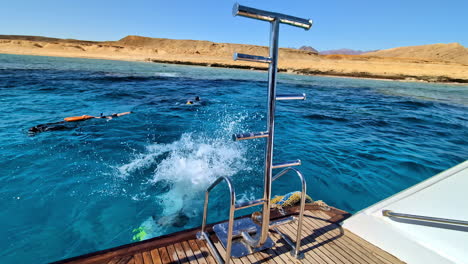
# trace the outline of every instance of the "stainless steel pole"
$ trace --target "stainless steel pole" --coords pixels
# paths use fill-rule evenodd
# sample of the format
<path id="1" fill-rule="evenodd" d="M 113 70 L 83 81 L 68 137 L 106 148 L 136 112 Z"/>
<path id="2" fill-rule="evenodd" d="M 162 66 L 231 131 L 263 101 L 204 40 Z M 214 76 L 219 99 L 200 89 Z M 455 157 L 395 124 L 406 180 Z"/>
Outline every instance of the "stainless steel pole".
<path id="1" fill-rule="evenodd" d="M 269 53 L 271 60 L 269 67 L 268 92 L 268 102 L 267 125 L 268 134 L 265 155 L 264 182 L 264 197 L 265 202 L 263 207 L 262 220 L 262 226 L 259 244 L 263 245 L 268 238 L 268 234 L 270 218 L 270 204 L 271 196 L 273 151 L 275 120 L 276 87 L 278 57 L 279 45 L 278 47 L 279 35 L 279 27 L 280 21 L 276 19 L 271 22 L 270 43 L 270 48 Z"/>

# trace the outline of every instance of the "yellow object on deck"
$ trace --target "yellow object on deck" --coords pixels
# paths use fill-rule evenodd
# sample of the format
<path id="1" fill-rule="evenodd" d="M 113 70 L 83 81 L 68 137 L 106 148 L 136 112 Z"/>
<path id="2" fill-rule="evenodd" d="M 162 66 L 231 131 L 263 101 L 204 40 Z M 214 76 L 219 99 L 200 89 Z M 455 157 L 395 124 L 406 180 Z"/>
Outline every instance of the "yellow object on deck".
<path id="1" fill-rule="evenodd" d="M 283 196 L 275 196 L 271 201 L 272 206 L 277 207 L 275 206 L 286 207 L 297 205 L 300 203 L 301 196 L 301 192 L 297 191 L 296 192 L 292 192 L 287 194 Z M 313 203 L 313 199 L 309 196 L 306 193 L 306 203 Z"/>

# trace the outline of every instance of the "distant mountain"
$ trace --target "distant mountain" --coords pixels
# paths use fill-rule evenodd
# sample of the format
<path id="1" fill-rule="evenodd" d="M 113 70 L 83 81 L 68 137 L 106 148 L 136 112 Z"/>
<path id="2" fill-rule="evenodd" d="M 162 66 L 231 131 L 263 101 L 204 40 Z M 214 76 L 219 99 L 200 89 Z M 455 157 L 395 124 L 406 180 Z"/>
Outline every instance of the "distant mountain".
<path id="1" fill-rule="evenodd" d="M 302 46 L 298 49 L 301 50 L 312 52 L 315 54 L 319 54 L 319 52 L 317 50 L 310 46 Z"/>
<path id="2" fill-rule="evenodd" d="M 389 49 L 366 53 L 365 55 L 373 56 L 386 57 L 416 58 L 443 61 L 455 62 L 468 65 L 468 49 L 458 43 L 451 43 L 449 44 L 436 44 L 415 46 L 401 47 Z"/>
<path id="3" fill-rule="evenodd" d="M 343 48 L 344 49 L 331 50 L 327 50 L 319 52 L 320 55 L 331 55 L 335 54 L 352 55 L 360 55 L 368 52 L 372 52 L 373 51 L 369 51 L 355 50 Z"/>

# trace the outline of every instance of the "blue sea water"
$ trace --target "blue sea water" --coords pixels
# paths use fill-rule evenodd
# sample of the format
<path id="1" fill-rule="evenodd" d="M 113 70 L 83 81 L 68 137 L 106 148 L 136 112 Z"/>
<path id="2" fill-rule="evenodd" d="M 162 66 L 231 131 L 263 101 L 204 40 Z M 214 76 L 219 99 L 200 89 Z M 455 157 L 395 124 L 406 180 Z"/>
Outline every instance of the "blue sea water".
<path id="1" fill-rule="evenodd" d="M 219 175 L 232 176 L 239 200 L 255 199 L 261 195 L 264 140 L 233 142 L 230 137 L 233 133 L 265 130 L 266 72 L 131 62 L 8 55 L 0 55 L 0 225 L 0 263 L 44 263 L 132 242 L 133 229 L 143 226 L 148 232 L 147 238 L 201 225 L 203 190 Z M 468 86 L 303 76 L 279 74 L 278 93 L 307 93 L 307 101 L 278 102 L 275 161 L 301 159 L 303 164 L 300 168 L 307 179 L 309 195 L 336 207 L 355 212 L 461 162 L 468 158 Z M 76 123 L 67 123 L 64 130 L 29 134 L 28 128 L 40 124 L 59 121 L 68 116 L 109 114 L 132 111 L 130 115 L 112 119 L 93 119 Z M 209 222 L 227 219 L 227 194 L 224 186 L 215 190 L 211 199 Z M 278 195 L 300 189 L 294 178 L 284 177 L 273 185 L 273 193 Z M 196 96 L 202 97 L 202 104 L 186 105 L 185 101 Z"/>

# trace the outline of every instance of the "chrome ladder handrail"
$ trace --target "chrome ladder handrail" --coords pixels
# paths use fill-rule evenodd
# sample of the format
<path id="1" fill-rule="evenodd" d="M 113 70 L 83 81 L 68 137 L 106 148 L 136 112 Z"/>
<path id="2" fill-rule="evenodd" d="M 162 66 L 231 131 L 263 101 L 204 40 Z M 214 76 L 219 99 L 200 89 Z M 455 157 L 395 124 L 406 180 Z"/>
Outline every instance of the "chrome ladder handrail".
<path id="1" fill-rule="evenodd" d="M 272 182 L 292 170 L 300 177 L 302 186 L 300 210 L 296 246 L 288 242 L 293 248 L 295 257 L 300 259 L 301 230 L 305 204 L 306 190 L 306 184 L 303 175 L 296 169 L 290 167 L 300 165 L 300 160 L 273 164 L 273 152 L 275 125 L 275 109 L 277 100 L 305 100 L 306 94 L 292 95 L 276 95 L 276 82 L 278 69 L 279 37 L 279 25 L 282 23 L 302 28 L 306 30 L 310 29 L 312 25 L 312 20 L 305 19 L 278 13 L 266 11 L 240 5 L 236 3 L 233 8 L 233 16 L 237 15 L 269 22 L 271 24 L 270 33 L 270 40 L 269 57 L 235 53 L 234 60 L 241 60 L 257 62 L 268 63 L 268 95 L 267 128 L 265 132 L 260 132 L 237 134 L 233 136 L 234 140 L 242 140 L 260 138 L 266 138 L 264 174 L 264 188 L 263 197 L 257 200 L 236 205 L 235 200 L 235 193 L 229 178 L 224 176 L 217 180 L 209 187 L 205 193 L 205 199 L 202 230 L 197 236 L 201 239 L 205 239 L 212 250 L 214 252 L 219 263 L 229 263 L 232 243 L 232 230 L 235 210 L 239 210 L 253 206 L 263 205 L 261 217 L 261 226 L 255 237 L 251 237 L 248 232 L 242 232 L 243 242 L 254 248 L 259 248 L 268 240 L 270 224 L 271 190 Z M 231 199 L 230 214 L 228 226 L 228 238 L 226 246 L 226 257 L 224 262 L 205 231 L 209 193 L 208 192 L 223 180 L 227 181 L 231 192 Z M 272 174 L 272 169 L 289 167 L 278 174 L 273 179 Z"/>
<path id="2" fill-rule="evenodd" d="M 224 263 L 219 253 L 209 237 L 209 234 L 205 231 L 208 209 L 209 195 L 211 190 L 224 180 L 227 184 L 229 188 L 230 194 L 230 207 L 229 214 L 228 233 L 226 251 L 225 263 L 229 263 L 230 255 L 231 257 L 232 238 L 234 218 L 234 214 L 236 202 L 236 196 L 234 187 L 230 178 L 226 176 L 221 176 L 214 181 L 205 191 L 204 212 L 203 216 L 201 232 L 197 233 L 197 238 L 201 240 L 206 240 L 209 246 L 214 252 L 215 257 L 219 263 Z"/>
<path id="3" fill-rule="evenodd" d="M 285 239 L 290 245 L 293 249 L 291 253 L 294 257 L 299 259 L 303 258 L 303 254 L 301 254 L 300 250 L 302 238 L 302 232 L 303 218 L 305 209 L 305 205 L 307 189 L 307 185 L 304 177 L 302 173 L 298 170 L 294 168 L 290 167 L 283 170 L 277 174 L 273 177 L 272 182 L 278 179 L 290 171 L 294 171 L 297 175 L 301 181 L 301 195 L 300 204 L 299 217 L 297 229 L 296 240 L 296 244 L 295 246 L 288 242 L 288 239 Z M 282 234 L 279 230 L 275 228 L 275 231 Z"/>

